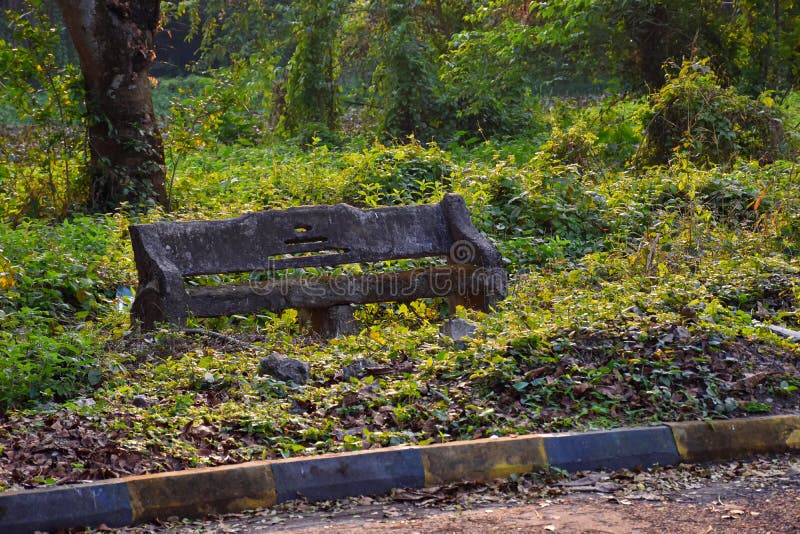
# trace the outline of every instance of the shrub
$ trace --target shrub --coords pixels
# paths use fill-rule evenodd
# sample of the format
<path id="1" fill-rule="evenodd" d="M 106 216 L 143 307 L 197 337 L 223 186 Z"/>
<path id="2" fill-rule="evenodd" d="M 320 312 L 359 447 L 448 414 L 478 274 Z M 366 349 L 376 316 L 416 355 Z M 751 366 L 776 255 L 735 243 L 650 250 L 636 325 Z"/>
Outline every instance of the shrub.
<path id="1" fill-rule="evenodd" d="M 472 214 L 480 228 L 498 240 L 498 247 L 513 269 L 568 255 L 579 255 L 592 242 L 598 242 L 606 227 L 605 221 L 606 201 L 602 195 L 590 189 L 575 166 L 555 163 L 548 157 L 540 154 L 529 164 L 521 168 L 508 161 L 498 161 L 494 168 L 476 177 L 476 181 L 483 182 L 486 188 L 486 204 Z"/>
<path id="2" fill-rule="evenodd" d="M 449 53 L 444 57 L 445 67 L 442 71 L 441 76 L 447 98 L 453 103 L 456 128 L 467 132 L 480 132 L 488 136 L 507 134 L 525 131 L 534 126 L 537 103 L 532 94 L 533 54 L 531 48 L 533 41 L 529 28 L 517 22 L 510 21 L 487 32 L 467 31 L 452 36 Z"/>
<path id="3" fill-rule="evenodd" d="M 685 60 L 676 76 L 668 74 L 668 81 L 652 98 L 652 105 L 645 132 L 645 137 L 636 160 L 641 164 L 667 164 L 676 152 L 685 153 L 690 160 L 702 165 L 727 164 L 737 156 L 757 160 L 766 163 L 776 159 L 783 135 L 782 124 L 769 99 L 759 102 L 739 94 L 732 87 L 723 87 L 719 79 L 709 66 L 708 58 L 700 61 Z"/>
<path id="4" fill-rule="evenodd" d="M 380 63 L 373 75 L 373 85 L 376 90 L 374 106 L 379 117 L 380 135 L 387 134 L 398 137 L 414 134 L 418 137 L 427 139 L 432 137 L 444 114 L 438 99 L 440 88 L 431 48 L 422 37 L 413 16 L 413 5 L 405 3 L 390 2 L 386 5 L 385 24 L 379 33 L 385 33 L 386 39 L 380 48 Z"/>
<path id="5" fill-rule="evenodd" d="M 0 413 L 10 407 L 23 405 L 31 401 L 66 400 L 74 396 L 86 388 L 98 384 L 101 376 L 93 350 L 89 350 L 84 339 L 74 334 L 63 334 L 59 335 L 31 333 L 22 336 L 14 335 L 8 331 L 0 331 L 0 339 L 3 343 L 0 347 Z M 11 322 L 20 321 L 30 324 L 46 318 L 31 315 L 32 309 L 23 315 L 7 318 Z"/>
<path id="6" fill-rule="evenodd" d="M 343 191 L 344 201 L 361 206 L 368 206 L 430 202 L 438 201 L 445 190 L 449 189 L 453 167 L 448 155 L 433 143 L 426 148 L 412 137 L 407 144 L 388 148 L 378 143 L 363 153 L 351 156 L 348 163 L 351 167 L 346 180 L 348 184 Z"/>
<path id="7" fill-rule="evenodd" d="M 106 326 L 117 316 L 114 299 L 120 284 L 133 285 L 133 265 L 127 245 L 126 221 L 121 215 L 111 216 L 77 217 L 57 223 L 25 219 L 14 226 L 0 223 L 0 304 L 0 411 L 31 402 L 68 399 L 97 384 L 102 379 L 98 367 L 97 356 L 108 329 L 92 326 L 96 321 Z"/>
<path id="8" fill-rule="evenodd" d="M 583 167 L 588 167 L 597 162 L 598 144 L 598 137 L 590 130 L 585 122 L 579 121 L 564 130 L 555 125 L 548 139 L 543 146 L 541 155 L 548 159 L 568 165 L 573 164 Z"/>
<path id="9" fill-rule="evenodd" d="M 7 11 L 9 34 L 8 40 L 0 38 L 0 63 L 3 67 L 0 88 L 1 116 L 12 125 L 0 131 L 0 216 L 64 216 L 88 198 L 88 185 L 81 173 L 86 157 L 85 142 L 85 111 L 82 79 L 76 66 L 61 64 L 54 51 L 58 49 L 59 34 L 55 24 L 48 15 L 45 2 L 26 3 L 26 9 Z"/>

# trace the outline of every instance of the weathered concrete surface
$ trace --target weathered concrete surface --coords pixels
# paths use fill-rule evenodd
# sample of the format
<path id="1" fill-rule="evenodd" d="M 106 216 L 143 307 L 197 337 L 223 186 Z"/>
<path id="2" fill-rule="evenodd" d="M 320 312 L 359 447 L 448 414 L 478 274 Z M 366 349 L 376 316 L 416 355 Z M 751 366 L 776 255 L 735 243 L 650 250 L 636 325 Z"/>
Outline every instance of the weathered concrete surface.
<path id="1" fill-rule="evenodd" d="M 276 501 L 276 488 L 269 462 L 252 462 L 246 464 L 196 469 L 176 472 L 146 475 L 125 479 L 129 492 L 134 523 L 179 516 L 201 517 L 205 515 L 227 513 L 274 505 Z"/>
<path id="2" fill-rule="evenodd" d="M 539 435 L 499 439 L 485 439 L 434 445 L 420 449 L 425 470 L 425 485 L 429 487 L 464 480 L 487 481 L 544 468 L 548 465 L 544 437 Z"/>
<path id="3" fill-rule="evenodd" d="M 188 316 L 206 317 L 267 310 L 278 311 L 286 308 L 309 309 L 314 323 L 326 334 L 352 333 L 356 328 L 338 306 L 370 302 L 407 301 L 428 297 L 448 297 L 451 306 L 461 305 L 488 310 L 506 296 L 506 275 L 498 251 L 472 225 L 463 198 L 448 193 L 439 204 L 394 207 L 360 210 L 344 204 L 332 206 L 313 206 L 258 212 L 227 220 L 184 222 L 161 222 L 129 227 L 139 278 L 139 288 L 131 313 L 132 320 L 148 330 L 161 321 L 182 325 Z M 183 279 L 188 276 L 281 270 L 424 257 L 447 257 L 448 266 L 395 273 L 372 273 L 362 276 L 341 276 L 284 280 L 212 287 L 186 287 Z"/>
<path id="4" fill-rule="evenodd" d="M 360 329 L 353 315 L 354 310 L 352 305 L 346 304 L 321 308 L 301 309 L 299 315 L 300 321 L 309 324 L 312 330 L 317 333 L 326 338 L 333 338 L 345 335 L 353 335 L 358 333 Z"/>
<path id="5" fill-rule="evenodd" d="M 729 420 L 694 421 L 667 423 L 673 434 L 676 445 L 682 459 L 688 462 L 696 462 L 737 458 L 754 454 L 764 454 L 788 451 L 800 451 L 800 415 L 782 415 Z"/>

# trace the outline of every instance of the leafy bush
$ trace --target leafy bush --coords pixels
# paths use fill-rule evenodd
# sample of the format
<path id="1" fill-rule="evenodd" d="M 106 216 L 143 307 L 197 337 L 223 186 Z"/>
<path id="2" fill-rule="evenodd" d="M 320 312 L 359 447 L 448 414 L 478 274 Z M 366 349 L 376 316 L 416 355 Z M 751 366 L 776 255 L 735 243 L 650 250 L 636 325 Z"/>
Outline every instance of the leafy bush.
<path id="1" fill-rule="evenodd" d="M 15 311 L 26 308 L 48 313 L 59 319 L 78 313 L 81 319 L 106 311 L 108 301 L 114 298 L 116 287 L 120 282 L 130 278 L 129 272 L 133 265 L 128 253 L 122 243 L 127 240 L 125 220 L 121 217 L 109 216 L 88 217 L 82 216 L 51 225 L 41 221 L 27 219 L 14 227 L 0 222 L 0 240 L 3 244 L 4 254 L 11 266 L 14 283 L 1 301 Z"/>
<path id="2" fill-rule="evenodd" d="M 425 147 L 412 137 L 406 144 L 389 147 L 377 144 L 360 154 L 354 154 L 346 157 L 349 168 L 346 172 L 346 185 L 343 191 L 344 200 L 359 206 L 369 206 L 418 203 L 436 201 L 450 188 L 453 165 L 448 155 L 434 144 Z"/>
<path id="3" fill-rule="evenodd" d="M 588 106 L 581 111 L 580 117 L 597 137 L 596 149 L 598 162 L 607 167 L 623 169 L 634 155 L 642 139 L 642 129 L 639 118 L 648 111 L 645 99 L 635 99 L 623 97 L 613 96 L 602 100 L 595 105 Z"/>
<path id="4" fill-rule="evenodd" d="M 380 47 L 381 61 L 373 75 L 373 85 L 376 89 L 373 106 L 379 111 L 381 135 L 385 133 L 395 137 L 402 137 L 411 134 L 423 139 L 430 139 L 442 122 L 443 109 L 439 101 L 440 86 L 431 49 L 420 35 L 421 31 L 413 19 L 413 5 L 390 1 L 385 7 L 385 21 L 377 32 L 386 36 Z"/>
<path id="5" fill-rule="evenodd" d="M 730 163 L 736 156 L 767 162 L 777 159 L 783 136 L 783 127 L 770 98 L 760 102 L 737 93 L 734 88 L 724 87 L 706 60 L 685 60 L 677 74 L 668 74 L 668 81 L 652 98 L 652 106 L 645 131 L 645 137 L 637 158 L 640 164 L 664 164 L 669 162 L 677 152 L 684 153 L 691 160 L 705 165 Z"/>
<path id="6" fill-rule="evenodd" d="M 63 401 L 83 393 L 100 382 L 101 376 L 95 354 L 96 348 L 88 346 L 85 336 L 67 333 L 63 334 L 43 333 L 12 334 L 10 330 L 0 331 L 0 413 L 12 407 L 21 407 L 30 402 Z M 29 309 L 24 309 L 16 314 L 4 314 L 5 328 L 24 327 L 46 319 Z"/>
<path id="7" fill-rule="evenodd" d="M 272 86 L 275 76 L 275 70 L 272 58 L 255 55 L 246 59 L 235 61 L 232 65 L 209 72 L 209 77 L 192 76 L 181 79 L 166 81 L 164 89 L 156 90 L 158 106 L 162 108 L 168 99 L 167 127 L 165 135 L 169 144 L 185 145 L 188 137 L 197 146 L 202 143 L 217 142 L 227 144 L 235 142 L 251 144 L 264 137 L 269 126 L 267 121 L 272 105 Z"/>
<path id="8" fill-rule="evenodd" d="M 281 121 L 282 127 L 290 134 L 295 135 L 300 132 L 304 124 L 311 123 L 325 124 L 327 130 L 335 131 L 338 121 L 337 57 L 338 51 L 337 31 L 341 21 L 344 2 L 340 0 L 326 1 L 313 0 L 299 4 L 298 19 L 294 27 L 296 46 L 287 67 L 286 104 Z"/>
<path id="9" fill-rule="evenodd" d="M 0 409 L 23 405 L 30 401 L 64 400 L 98 383 L 101 377 L 97 358 L 100 342 L 107 334 L 92 328 L 93 321 L 108 324 L 116 320 L 116 291 L 119 284 L 131 285 L 133 264 L 127 248 L 126 221 L 122 216 L 99 216 L 95 217 L 79 217 L 52 224 L 43 221 L 26 219 L 14 227 L 6 223 L 0 223 L 0 243 L 4 244 L 0 263 L 0 381 Z"/>
<path id="10" fill-rule="evenodd" d="M 13 124 L 0 133 L 0 197 L 3 201 L 0 216 L 64 216 L 88 199 L 88 186 L 80 171 L 85 162 L 84 95 L 82 80 L 75 65 L 63 65 L 56 56 L 59 40 L 59 34 L 44 2 L 31 2 L 26 10 L 6 12 L 10 33 L 9 40 L 0 39 L 0 59 L 3 81 L 0 85 L 0 99 L 3 103 L 3 113 Z"/>
<path id="11" fill-rule="evenodd" d="M 541 155 L 546 159 L 565 164 L 573 164 L 583 167 L 589 168 L 597 162 L 598 148 L 598 138 L 596 134 L 589 130 L 587 124 L 579 120 L 565 131 L 557 125 L 554 126 L 548 139 L 542 147 Z"/>
<path id="12" fill-rule="evenodd" d="M 537 104 L 531 90 L 533 83 L 532 52 L 531 47 L 534 41 L 528 27 L 516 21 L 507 21 L 498 27 L 487 31 L 467 31 L 454 35 L 441 74 L 447 99 L 455 104 L 455 129 L 467 132 L 481 132 L 488 136 L 525 131 L 533 126 Z"/>

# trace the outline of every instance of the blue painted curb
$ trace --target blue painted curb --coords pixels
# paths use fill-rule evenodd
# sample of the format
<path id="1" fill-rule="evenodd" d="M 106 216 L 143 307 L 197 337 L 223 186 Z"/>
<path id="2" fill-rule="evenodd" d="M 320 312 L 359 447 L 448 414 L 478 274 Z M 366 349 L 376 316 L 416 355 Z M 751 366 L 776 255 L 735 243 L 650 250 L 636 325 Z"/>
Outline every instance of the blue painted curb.
<path id="1" fill-rule="evenodd" d="M 315 458 L 298 458 L 272 464 L 273 475 L 277 492 L 277 503 L 303 498 L 313 501 L 335 499 L 358 495 L 377 494 L 385 493 L 395 488 L 406 487 L 419 488 L 424 487 L 425 477 L 422 461 L 418 450 L 409 448 L 403 449 L 389 449 Z"/>
<path id="2" fill-rule="evenodd" d="M 104 524 L 110 527 L 121 527 L 129 525 L 134 521 L 127 484 L 116 481 L 86 484 L 78 486 L 60 487 L 5 494 L 0 494 L 0 532 L 7 534 L 27 533 L 37 531 L 48 531 L 71 526 Z"/>
<path id="3" fill-rule="evenodd" d="M 586 470 L 633 468 L 657 465 L 674 465 L 680 463 L 681 459 L 669 427 L 636 427 L 616 430 L 558 434 L 546 436 L 544 441 L 548 464 L 572 472 Z"/>

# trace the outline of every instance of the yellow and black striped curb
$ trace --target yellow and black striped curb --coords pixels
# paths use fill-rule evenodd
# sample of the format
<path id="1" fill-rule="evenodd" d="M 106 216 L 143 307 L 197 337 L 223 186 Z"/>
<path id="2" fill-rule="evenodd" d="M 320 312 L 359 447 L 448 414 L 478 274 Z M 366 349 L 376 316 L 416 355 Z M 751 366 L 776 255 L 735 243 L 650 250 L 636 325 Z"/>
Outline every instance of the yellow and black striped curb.
<path id="1" fill-rule="evenodd" d="M 0 532 L 10 534 L 62 528 L 100 526 L 118 527 L 176 516 L 197 517 L 265 507 L 295 499 L 324 500 L 353 496 L 383 493 L 395 488 L 420 488 L 461 481 L 485 481 L 554 466 L 568 471 L 627 468 L 743 458 L 757 454 L 800 451 L 800 416 L 788 415 L 727 420 L 673 423 L 660 426 L 625 428 L 605 431 L 547 434 L 477 440 L 417 447 L 401 447 L 197 469 L 46 489 L 11 491 L 0 494 Z"/>

